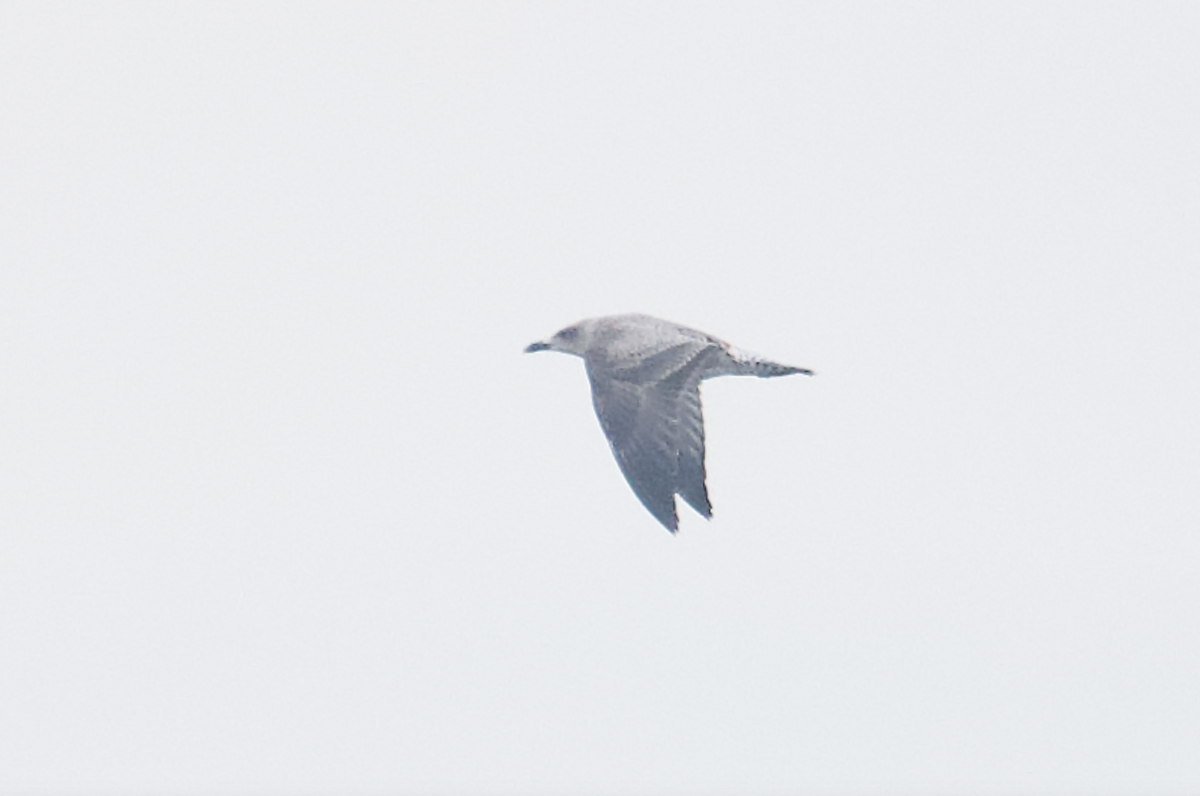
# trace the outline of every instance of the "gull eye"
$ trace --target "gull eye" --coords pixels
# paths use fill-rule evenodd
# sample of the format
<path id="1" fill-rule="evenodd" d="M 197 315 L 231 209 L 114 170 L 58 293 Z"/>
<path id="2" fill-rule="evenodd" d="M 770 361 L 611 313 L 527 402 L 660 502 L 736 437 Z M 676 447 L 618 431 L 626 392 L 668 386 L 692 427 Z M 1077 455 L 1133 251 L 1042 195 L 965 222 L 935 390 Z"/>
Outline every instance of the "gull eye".
<path id="1" fill-rule="evenodd" d="M 569 327 L 560 331 L 556 336 L 565 341 L 570 341 L 575 339 L 578 335 L 578 327 Z"/>

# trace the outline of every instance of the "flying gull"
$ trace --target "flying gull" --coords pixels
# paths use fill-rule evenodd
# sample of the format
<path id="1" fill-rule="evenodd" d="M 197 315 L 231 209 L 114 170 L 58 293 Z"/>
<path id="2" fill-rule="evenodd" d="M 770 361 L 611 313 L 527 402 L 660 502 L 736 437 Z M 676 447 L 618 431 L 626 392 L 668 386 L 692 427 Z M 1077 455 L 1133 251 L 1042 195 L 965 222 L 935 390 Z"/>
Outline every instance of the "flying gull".
<path id="1" fill-rule="evenodd" d="M 646 315 L 630 314 L 587 319 L 561 330 L 548 340 L 529 345 L 524 352 L 557 351 L 583 357 L 591 385 L 595 410 L 621 471 L 644 507 L 673 534 L 678 528 L 674 497 L 676 493 L 701 515 L 710 519 L 712 512 L 705 484 L 704 435 L 699 385 L 702 380 L 723 375 L 751 375 L 764 378 L 797 374 L 813 375 L 811 370 L 779 364 L 740 350 L 706 333 Z"/>

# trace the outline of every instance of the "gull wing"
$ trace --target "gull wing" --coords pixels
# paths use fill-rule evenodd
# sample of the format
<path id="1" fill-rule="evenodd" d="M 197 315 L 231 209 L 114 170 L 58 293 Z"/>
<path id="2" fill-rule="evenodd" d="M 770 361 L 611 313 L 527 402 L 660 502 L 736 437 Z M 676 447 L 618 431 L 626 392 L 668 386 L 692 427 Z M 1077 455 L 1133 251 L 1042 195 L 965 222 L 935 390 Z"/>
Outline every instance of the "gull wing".
<path id="1" fill-rule="evenodd" d="M 678 493 L 705 518 L 712 515 L 705 484 L 703 423 L 699 387 L 707 362 L 717 352 L 714 346 L 688 341 L 623 366 L 608 360 L 587 359 L 587 368 L 592 387 L 595 410 L 621 470 L 637 497 L 656 519 L 674 534 L 678 526 L 673 496 Z"/>

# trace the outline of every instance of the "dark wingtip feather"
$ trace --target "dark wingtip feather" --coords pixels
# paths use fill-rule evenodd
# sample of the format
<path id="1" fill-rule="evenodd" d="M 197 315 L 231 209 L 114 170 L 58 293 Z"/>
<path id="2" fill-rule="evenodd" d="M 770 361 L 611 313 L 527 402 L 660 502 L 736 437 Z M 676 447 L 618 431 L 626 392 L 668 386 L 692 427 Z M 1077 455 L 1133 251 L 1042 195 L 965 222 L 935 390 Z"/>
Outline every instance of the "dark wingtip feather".
<path id="1" fill-rule="evenodd" d="M 675 534 L 678 529 L 678 518 L 674 502 L 674 494 L 667 495 L 667 501 L 656 501 L 645 491 L 644 486 L 635 485 L 632 481 L 628 481 L 634 489 L 635 494 L 643 505 L 657 521 L 665 527 L 670 533 Z"/>
<path id="2" fill-rule="evenodd" d="M 682 487 L 679 494 L 689 506 L 706 519 L 711 519 L 712 515 L 712 510 L 703 481 L 701 480 L 693 488 Z"/>

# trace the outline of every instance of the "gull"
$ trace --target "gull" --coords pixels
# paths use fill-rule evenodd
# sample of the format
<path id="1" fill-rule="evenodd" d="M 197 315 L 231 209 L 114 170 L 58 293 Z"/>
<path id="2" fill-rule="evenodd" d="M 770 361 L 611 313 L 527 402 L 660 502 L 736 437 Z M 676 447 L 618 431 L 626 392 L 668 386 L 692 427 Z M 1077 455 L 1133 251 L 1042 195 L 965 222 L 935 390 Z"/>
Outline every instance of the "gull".
<path id="1" fill-rule="evenodd" d="M 762 378 L 797 374 L 814 375 L 811 370 L 780 364 L 739 349 L 703 332 L 640 313 L 585 319 L 525 348 L 525 352 L 556 351 L 582 357 L 590 380 L 595 411 L 623 476 L 646 509 L 673 535 L 679 527 L 674 498 L 677 494 L 705 519 L 712 518 L 712 509 L 706 489 L 704 434 L 699 385 L 702 380 L 723 375 L 750 375 Z"/>

